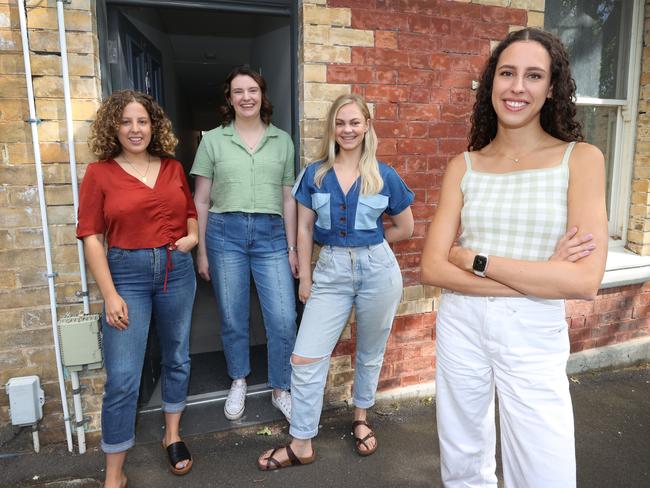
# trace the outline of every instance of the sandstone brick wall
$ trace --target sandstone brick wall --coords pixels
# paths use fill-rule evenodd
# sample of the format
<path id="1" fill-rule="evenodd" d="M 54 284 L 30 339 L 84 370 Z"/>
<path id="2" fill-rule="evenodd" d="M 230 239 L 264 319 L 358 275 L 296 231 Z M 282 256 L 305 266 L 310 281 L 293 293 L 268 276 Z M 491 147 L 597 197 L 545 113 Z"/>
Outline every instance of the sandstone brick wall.
<path id="1" fill-rule="evenodd" d="M 638 254 L 646 256 L 650 254 L 650 1 L 646 0 L 644 14 L 644 29 L 640 89 L 640 93 L 637 120 L 637 132 L 636 151 L 634 161 L 630 214 L 627 238 L 627 247 Z"/>
<path id="2" fill-rule="evenodd" d="M 10 377 L 35 374 L 41 378 L 47 399 L 41 429 L 44 441 L 63 438 L 63 427 L 53 343 L 44 251 L 30 126 L 26 121 L 29 117 L 17 1 L 0 0 L 0 391 L 0 428 L 9 424 L 8 400 L 3 387 Z M 68 154 L 55 1 L 31 0 L 27 2 L 27 19 L 37 116 L 41 121 L 38 127 L 44 174 L 49 230 L 51 236 L 59 316 L 82 311 L 76 293 L 80 288 Z M 78 161 L 87 162 L 92 159 L 86 144 L 89 123 L 97 107 L 100 89 L 93 1 L 74 0 L 65 7 L 76 152 Z M 97 428 L 99 396 L 103 382 L 100 372 L 81 379 L 89 388 L 83 396 L 87 413 L 94 414 L 92 428 Z"/>

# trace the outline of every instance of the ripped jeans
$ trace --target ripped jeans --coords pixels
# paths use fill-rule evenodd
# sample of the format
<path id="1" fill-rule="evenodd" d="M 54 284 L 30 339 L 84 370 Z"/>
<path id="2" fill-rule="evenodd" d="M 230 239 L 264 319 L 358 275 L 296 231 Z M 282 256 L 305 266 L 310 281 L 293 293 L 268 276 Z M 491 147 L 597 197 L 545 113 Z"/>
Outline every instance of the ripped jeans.
<path id="1" fill-rule="evenodd" d="M 368 408 L 375 404 L 375 394 L 382 365 L 386 344 L 402 292 L 402 277 L 396 258 L 385 240 L 380 244 L 361 247 L 323 247 L 313 275 L 313 287 L 305 308 L 293 353 L 298 356 L 318 360 L 308 364 L 292 364 L 291 388 L 292 398 L 292 410 L 290 434 L 297 439 L 311 439 L 317 435 L 331 353 L 347 323 L 353 304 L 355 308 L 356 336 L 356 352 L 353 400 L 355 407 Z"/>

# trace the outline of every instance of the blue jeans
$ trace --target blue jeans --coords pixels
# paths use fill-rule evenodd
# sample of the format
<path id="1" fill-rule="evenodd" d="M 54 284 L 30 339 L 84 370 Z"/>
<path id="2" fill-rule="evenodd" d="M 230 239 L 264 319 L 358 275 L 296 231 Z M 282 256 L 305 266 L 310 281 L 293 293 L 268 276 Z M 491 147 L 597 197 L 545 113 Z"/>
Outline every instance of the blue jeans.
<path id="1" fill-rule="evenodd" d="M 162 410 L 167 413 L 181 413 L 185 408 L 190 372 L 189 339 L 192 310 L 196 287 L 196 280 L 191 254 L 174 250 L 168 251 L 165 247 L 150 249 L 127 250 L 113 247 L 108 250 L 107 258 L 113 281 L 118 293 L 127 304 L 129 321 L 128 329 L 120 330 L 109 325 L 102 319 L 102 343 L 106 373 L 106 381 L 102 409 L 102 435 L 101 448 L 106 453 L 118 453 L 133 447 L 135 435 L 135 418 L 142 370 L 151 318 L 153 314 L 162 354 L 161 366 Z M 167 277 L 167 290 L 163 291 L 168 257 L 172 258 L 172 266 Z"/>
<path id="2" fill-rule="evenodd" d="M 316 436 L 323 402 L 323 396 L 331 354 L 348 320 L 353 304 L 355 308 L 356 334 L 356 351 L 353 402 L 356 407 L 365 409 L 374 405 L 375 395 L 387 341 L 402 293 L 402 277 L 396 258 L 385 240 L 380 244 L 362 247 L 323 247 L 313 275 L 313 286 L 303 314 L 294 352 L 297 356 L 319 360 L 308 364 L 292 364 L 292 409 L 290 434 L 297 439 L 309 439 Z"/>
<path id="3" fill-rule="evenodd" d="M 221 320 L 221 334 L 229 375 L 233 379 L 245 378 L 250 372 L 249 346 L 250 290 L 250 275 L 252 271 L 259 297 L 267 336 L 268 366 L 268 382 L 271 387 L 289 390 L 291 376 L 290 357 L 294 346 L 296 333 L 296 308 L 294 284 L 288 260 L 286 236 L 282 217 L 278 215 L 235 212 L 231 213 L 217 213 L 209 212 L 206 232 L 206 244 L 211 280 Z"/>

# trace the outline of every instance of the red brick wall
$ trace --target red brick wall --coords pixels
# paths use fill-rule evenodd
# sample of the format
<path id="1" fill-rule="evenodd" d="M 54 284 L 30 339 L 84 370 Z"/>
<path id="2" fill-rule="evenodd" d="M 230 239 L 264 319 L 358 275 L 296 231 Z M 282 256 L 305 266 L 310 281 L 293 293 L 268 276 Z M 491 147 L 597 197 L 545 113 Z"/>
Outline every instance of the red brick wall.
<path id="1" fill-rule="evenodd" d="M 327 83 L 352 85 L 352 90 L 374 105 L 376 131 L 380 140 L 379 158 L 395 167 L 416 195 L 413 208 L 416 224 L 413 239 L 394 245 L 403 272 L 405 287 L 419 282 L 419 262 L 427 225 L 435 211 L 442 177 L 448 160 L 466 148 L 470 114 L 474 99 L 471 82 L 477 79 L 490 51 L 491 41 L 503 39 L 512 25 L 527 25 L 527 12 L 523 10 L 435 0 L 328 0 L 328 7 L 351 7 L 351 28 L 374 31 L 375 47 L 352 47 L 351 64 L 328 64 Z M 594 302 L 568 301 L 567 320 L 570 326 L 571 347 L 573 352 L 620 342 L 650 334 L 648 314 L 650 299 L 650 286 L 635 285 L 603 290 Z M 433 381 L 435 372 L 435 312 L 396 317 L 389 341 L 379 385 L 379 389 L 390 389 Z M 341 340 L 335 351 L 334 356 L 351 355 L 354 362 L 354 329 L 351 339 Z M 345 371 L 347 380 L 351 380 L 350 371 Z"/>
<path id="2" fill-rule="evenodd" d="M 352 91 L 362 95 L 375 106 L 375 129 L 379 138 L 379 158 L 393 165 L 416 195 L 413 210 L 416 222 L 413 239 L 395 245 L 406 286 L 419 282 L 419 261 L 427 224 L 434 211 L 445 166 L 450 157 L 465 149 L 468 124 L 474 97 L 471 87 L 472 80 L 477 79 L 490 49 L 490 41 L 503 38 L 511 25 L 526 25 L 527 12 L 523 10 L 442 1 L 406 0 L 329 0 L 328 7 L 351 7 L 351 28 L 375 31 L 375 47 L 352 47 L 351 64 L 330 64 L 327 68 L 327 83 L 352 83 Z"/>
<path id="3" fill-rule="evenodd" d="M 566 309 L 570 335 L 572 352 L 624 342 L 631 339 L 650 335 L 650 281 L 644 284 L 640 284 L 601 290 L 595 301 L 572 300 L 567 302 Z"/>

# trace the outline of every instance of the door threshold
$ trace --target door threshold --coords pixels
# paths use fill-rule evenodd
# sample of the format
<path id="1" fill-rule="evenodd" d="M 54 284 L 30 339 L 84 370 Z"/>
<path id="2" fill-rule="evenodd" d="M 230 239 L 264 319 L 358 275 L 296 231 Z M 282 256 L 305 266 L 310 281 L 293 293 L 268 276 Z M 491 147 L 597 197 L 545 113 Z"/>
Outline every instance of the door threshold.
<path id="1" fill-rule="evenodd" d="M 282 413 L 271 404 L 272 389 L 264 385 L 253 385 L 247 394 L 246 399 L 246 406 L 244 414 L 240 419 L 233 421 L 226 419 L 223 410 L 227 395 L 227 391 L 193 396 L 191 403 L 189 397 L 187 407 L 184 412 L 181 422 L 181 434 L 185 436 L 224 431 L 267 423 L 285 421 Z M 142 443 L 159 442 L 164 433 L 164 421 L 160 407 L 140 411 L 137 416 L 136 437 L 136 443 Z"/>
<path id="2" fill-rule="evenodd" d="M 221 391 L 210 392 L 194 395 L 189 395 L 186 402 L 188 406 L 225 401 L 230 390 L 219 390 Z M 246 398 L 252 397 L 270 392 L 272 391 L 272 388 L 264 384 L 260 384 L 256 385 L 247 386 L 247 391 Z M 160 405 L 153 407 L 147 407 L 143 408 L 138 411 L 139 414 L 146 414 L 155 412 L 159 412 L 163 409 Z"/>

